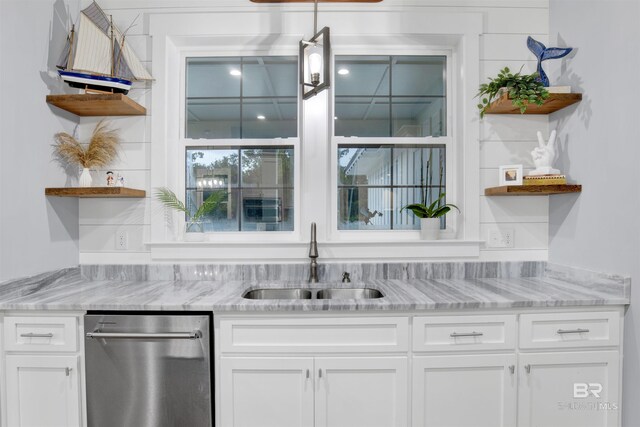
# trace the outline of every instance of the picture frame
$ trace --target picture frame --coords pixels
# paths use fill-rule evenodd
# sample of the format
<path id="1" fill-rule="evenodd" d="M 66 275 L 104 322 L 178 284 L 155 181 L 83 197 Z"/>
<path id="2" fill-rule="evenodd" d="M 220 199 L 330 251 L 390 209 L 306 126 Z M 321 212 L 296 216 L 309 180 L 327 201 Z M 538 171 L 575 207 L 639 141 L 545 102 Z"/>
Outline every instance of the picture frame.
<path id="1" fill-rule="evenodd" d="M 523 185 L 523 165 L 504 165 L 499 167 L 499 185 L 504 186 Z"/>

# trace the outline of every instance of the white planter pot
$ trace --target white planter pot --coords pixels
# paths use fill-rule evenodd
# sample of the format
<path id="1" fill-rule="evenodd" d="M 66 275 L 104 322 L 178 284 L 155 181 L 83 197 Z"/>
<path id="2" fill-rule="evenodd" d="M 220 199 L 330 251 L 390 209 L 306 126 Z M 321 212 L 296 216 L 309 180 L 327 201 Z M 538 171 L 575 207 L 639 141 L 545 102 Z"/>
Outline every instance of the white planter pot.
<path id="1" fill-rule="evenodd" d="M 92 179 L 90 171 L 88 168 L 83 168 L 79 178 L 79 187 L 91 187 L 92 185 Z"/>
<path id="2" fill-rule="evenodd" d="M 440 218 L 421 218 L 420 220 L 421 228 L 420 235 L 422 240 L 438 240 L 440 232 Z"/>

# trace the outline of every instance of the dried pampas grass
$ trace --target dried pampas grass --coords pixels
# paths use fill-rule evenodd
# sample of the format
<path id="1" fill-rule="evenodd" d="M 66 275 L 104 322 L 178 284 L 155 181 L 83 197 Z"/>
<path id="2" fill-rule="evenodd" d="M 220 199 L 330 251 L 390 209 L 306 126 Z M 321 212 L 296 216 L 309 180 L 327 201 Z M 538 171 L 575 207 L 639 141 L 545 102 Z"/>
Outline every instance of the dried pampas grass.
<path id="1" fill-rule="evenodd" d="M 90 141 L 86 148 L 72 136 L 64 132 L 59 133 L 55 135 L 56 144 L 54 146 L 54 154 L 61 160 L 67 163 L 77 165 L 83 168 L 103 168 L 107 166 L 117 158 L 120 139 L 118 135 L 118 131 L 114 129 L 108 129 L 108 124 L 103 120 L 97 124 Z"/>

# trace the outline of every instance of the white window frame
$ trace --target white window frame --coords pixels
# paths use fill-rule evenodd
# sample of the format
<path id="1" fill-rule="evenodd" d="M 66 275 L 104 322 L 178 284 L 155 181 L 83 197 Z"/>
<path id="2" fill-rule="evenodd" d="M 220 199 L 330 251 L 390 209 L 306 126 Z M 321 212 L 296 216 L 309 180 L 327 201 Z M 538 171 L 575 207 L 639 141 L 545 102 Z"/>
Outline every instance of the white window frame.
<path id="1" fill-rule="evenodd" d="M 300 237 L 300 193 L 301 189 L 300 154 L 300 133 L 302 132 L 301 97 L 298 90 L 297 95 L 297 107 L 298 112 L 297 125 L 297 136 L 290 138 L 275 138 L 253 139 L 232 138 L 210 139 L 191 139 L 186 137 L 186 70 L 188 58 L 223 57 L 245 57 L 290 56 L 297 57 L 297 49 L 276 46 L 268 50 L 247 50 L 248 54 L 243 51 L 231 54 L 217 50 L 199 50 L 195 52 L 188 50 L 182 51 L 180 55 L 181 72 L 180 81 L 180 118 L 179 127 L 181 131 L 178 145 L 182 151 L 182 167 L 183 173 L 179 175 L 177 185 L 186 199 L 186 166 L 185 155 L 188 147 L 236 147 L 247 148 L 259 146 L 267 146 L 275 148 L 293 146 L 294 152 L 294 231 L 271 231 L 267 232 L 237 231 L 217 231 L 205 233 L 207 241 L 217 243 L 231 242 L 244 243 L 254 242 L 267 243 L 292 242 L 298 241 Z M 181 230 L 185 225 L 185 218 L 181 214 L 178 220 L 178 226 Z M 241 215 L 239 204 L 237 215 Z"/>
<path id="2" fill-rule="evenodd" d="M 447 178 L 455 178 L 453 186 L 447 182 L 448 201 L 458 204 L 463 212 L 456 220 L 456 238 L 433 241 L 418 240 L 418 232 L 389 231 L 383 240 L 382 233 L 358 232 L 358 241 L 344 235 L 339 237 L 332 230 L 338 219 L 332 203 L 336 176 L 336 142 L 332 136 L 333 106 L 331 89 L 300 103 L 299 134 L 295 145 L 290 138 L 282 142 L 287 145 L 294 145 L 297 177 L 294 184 L 297 190 L 295 231 L 286 236 L 276 236 L 284 232 L 235 232 L 213 242 L 180 242 L 182 229 L 175 227 L 175 213 L 168 214 L 157 201 L 152 200 L 150 236 L 148 243 L 151 261 L 164 262 L 206 260 L 217 262 L 298 262 L 308 259 L 309 223 L 317 221 L 320 259 L 326 261 L 371 260 L 477 259 L 480 255 L 479 141 L 479 117 L 473 99 L 479 83 L 480 65 L 480 39 L 483 23 L 482 13 L 441 13 L 417 6 L 383 5 L 368 9 L 356 9 L 328 4 L 323 7 L 321 24 L 331 26 L 333 54 L 379 51 L 385 49 L 395 55 L 418 51 L 429 45 L 434 50 L 451 50 L 459 63 L 452 70 L 456 93 L 448 93 L 448 101 L 456 100 L 446 113 L 454 118 L 446 125 L 455 127 L 446 137 L 455 136 L 455 156 L 450 150 L 446 159 L 454 161 Z M 149 32 L 152 37 L 152 58 L 155 81 L 152 95 L 151 112 L 152 151 L 151 156 L 151 188 L 166 186 L 183 195 L 185 171 L 184 151 L 186 144 L 179 141 L 184 132 L 178 117 L 184 112 L 179 79 L 184 58 L 200 53 L 204 56 L 251 56 L 290 55 L 297 51 L 298 41 L 308 36 L 311 20 L 300 19 L 308 11 L 308 5 L 291 4 L 275 8 L 253 5 L 235 9 L 212 7 L 201 13 L 151 14 L 149 18 Z M 216 140 L 204 140 L 202 145 L 215 145 Z M 234 140 L 230 145 L 239 145 L 240 140 Z M 403 234 L 413 237 L 399 238 Z"/>
<path id="3" fill-rule="evenodd" d="M 455 55 L 452 49 L 415 48 L 410 50 L 405 47 L 386 47 L 376 46 L 374 51 L 369 47 L 353 47 L 341 46 L 333 49 L 332 69 L 335 74 L 335 56 L 342 56 L 442 56 L 446 57 L 446 136 L 440 137 L 351 137 L 335 136 L 335 121 L 330 119 L 331 151 L 333 155 L 331 162 L 331 194 L 330 239 L 336 241 L 412 241 L 419 240 L 419 230 L 338 230 L 338 166 L 337 151 L 339 145 L 362 145 L 366 144 L 401 145 L 418 145 L 426 147 L 433 145 L 445 145 L 446 160 L 446 169 L 445 186 L 447 194 L 447 203 L 457 204 L 456 177 L 460 174 L 455 165 L 458 153 L 455 132 L 455 116 L 452 112 L 454 107 L 455 89 L 453 74 L 455 67 Z M 456 238 L 457 223 L 459 218 L 455 211 L 447 215 L 446 229 L 441 231 L 441 239 L 452 240 Z M 335 91 L 332 91 L 329 117 L 334 117 L 335 99 Z"/>

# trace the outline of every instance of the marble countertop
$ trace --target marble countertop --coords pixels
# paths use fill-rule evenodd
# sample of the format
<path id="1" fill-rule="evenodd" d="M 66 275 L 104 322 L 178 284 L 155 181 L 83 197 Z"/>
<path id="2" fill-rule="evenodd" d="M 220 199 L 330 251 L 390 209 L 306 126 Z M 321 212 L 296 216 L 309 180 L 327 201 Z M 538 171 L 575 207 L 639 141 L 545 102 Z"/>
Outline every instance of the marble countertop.
<path id="1" fill-rule="evenodd" d="M 630 283 L 628 279 L 612 276 L 583 276 L 572 274 L 567 270 L 539 277 L 493 278 L 409 279 L 390 279 L 348 283 L 328 282 L 314 285 L 291 281 L 247 281 L 161 280 L 133 281 L 103 280 L 90 281 L 83 278 L 77 268 L 56 271 L 28 278 L 0 283 L 0 310 L 180 310 L 226 312 L 357 311 L 413 311 L 443 309 L 470 309 L 623 305 L 630 302 Z M 347 287 L 356 288 L 364 286 L 380 290 L 385 298 L 366 300 L 248 300 L 241 297 L 248 290 L 262 287 L 279 288 L 299 287 L 308 288 Z"/>

